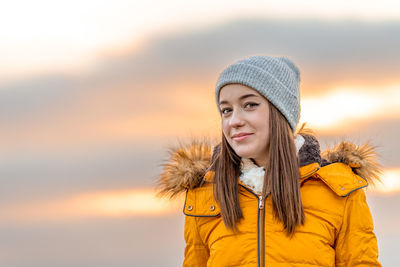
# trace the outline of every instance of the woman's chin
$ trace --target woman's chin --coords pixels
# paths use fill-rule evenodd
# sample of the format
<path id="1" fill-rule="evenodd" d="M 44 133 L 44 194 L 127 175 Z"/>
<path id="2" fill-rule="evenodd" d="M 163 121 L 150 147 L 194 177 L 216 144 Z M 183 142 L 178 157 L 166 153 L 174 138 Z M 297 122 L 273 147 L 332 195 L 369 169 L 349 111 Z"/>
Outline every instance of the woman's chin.
<path id="1" fill-rule="evenodd" d="M 237 155 L 238 155 L 242 158 L 254 158 L 254 154 L 249 152 L 250 151 L 235 151 Z"/>

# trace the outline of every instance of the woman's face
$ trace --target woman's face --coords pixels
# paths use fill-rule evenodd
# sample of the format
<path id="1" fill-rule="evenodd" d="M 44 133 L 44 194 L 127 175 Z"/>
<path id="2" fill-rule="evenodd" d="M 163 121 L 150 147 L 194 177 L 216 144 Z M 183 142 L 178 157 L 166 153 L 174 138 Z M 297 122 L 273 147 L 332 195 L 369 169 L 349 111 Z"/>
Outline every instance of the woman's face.
<path id="1" fill-rule="evenodd" d="M 264 166 L 267 160 L 267 150 L 269 139 L 269 104 L 267 100 L 256 91 L 249 87 L 239 84 L 229 84 L 220 89 L 219 102 L 219 107 L 221 111 L 222 121 L 222 127 L 223 133 L 229 144 L 240 157 L 253 158 L 258 166 Z"/>

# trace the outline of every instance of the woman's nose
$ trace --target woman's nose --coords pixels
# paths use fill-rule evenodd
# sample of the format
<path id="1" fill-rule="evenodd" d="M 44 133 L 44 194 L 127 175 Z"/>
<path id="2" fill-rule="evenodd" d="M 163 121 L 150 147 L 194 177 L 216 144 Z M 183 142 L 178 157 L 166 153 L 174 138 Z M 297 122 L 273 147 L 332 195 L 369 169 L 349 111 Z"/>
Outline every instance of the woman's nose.
<path id="1" fill-rule="evenodd" d="M 242 126 L 244 125 L 244 121 L 242 115 L 239 110 L 233 110 L 231 115 L 229 123 L 231 127 L 237 127 Z"/>

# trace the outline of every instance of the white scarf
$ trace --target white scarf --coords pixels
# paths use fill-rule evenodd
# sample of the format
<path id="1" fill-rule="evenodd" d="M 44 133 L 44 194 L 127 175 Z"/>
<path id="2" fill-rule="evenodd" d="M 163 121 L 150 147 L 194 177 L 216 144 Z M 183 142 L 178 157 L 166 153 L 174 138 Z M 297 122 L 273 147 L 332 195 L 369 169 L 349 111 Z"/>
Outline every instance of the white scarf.
<path id="1" fill-rule="evenodd" d="M 252 190 L 259 195 L 261 195 L 263 186 L 265 170 L 263 166 L 261 167 L 257 166 L 251 159 L 246 158 L 242 158 L 241 163 L 241 174 L 239 178 L 241 182 Z M 300 135 L 296 135 L 294 140 L 296 146 L 297 154 L 304 143 L 305 139 Z"/>

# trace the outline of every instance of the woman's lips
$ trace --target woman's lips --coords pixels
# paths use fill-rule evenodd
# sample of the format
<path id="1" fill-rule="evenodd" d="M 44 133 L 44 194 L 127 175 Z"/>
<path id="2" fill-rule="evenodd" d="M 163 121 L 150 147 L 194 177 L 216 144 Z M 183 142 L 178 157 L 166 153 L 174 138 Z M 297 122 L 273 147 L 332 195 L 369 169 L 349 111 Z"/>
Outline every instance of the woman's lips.
<path id="1" fill-rule="evenodd" d="M 236 137 L 231 138 L 233 139 L 233 140 L 238 142 L 246 140 L 248 137 L 252 135 L 253 134 L 247 134 L 242 136 Z"/>

